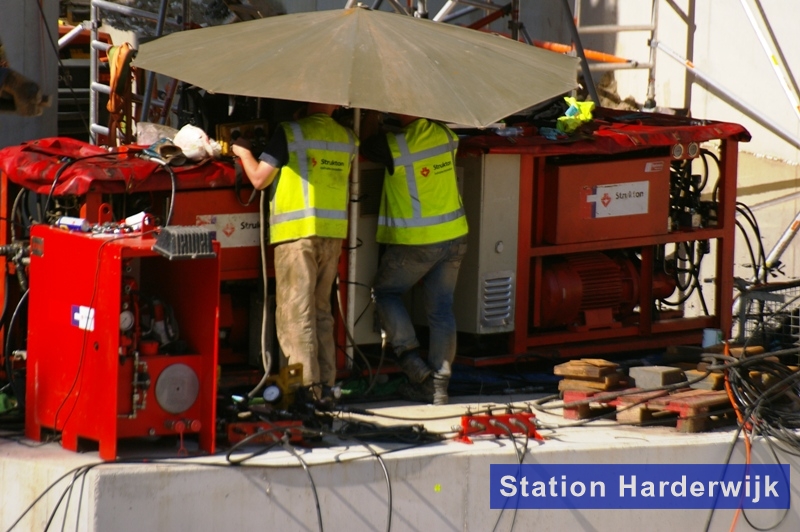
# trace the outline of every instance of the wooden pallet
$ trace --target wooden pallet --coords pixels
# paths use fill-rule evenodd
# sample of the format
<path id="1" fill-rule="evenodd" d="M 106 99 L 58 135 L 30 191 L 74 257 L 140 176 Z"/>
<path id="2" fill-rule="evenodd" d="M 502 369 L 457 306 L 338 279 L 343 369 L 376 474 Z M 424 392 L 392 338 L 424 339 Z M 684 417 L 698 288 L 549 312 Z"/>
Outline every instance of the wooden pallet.
<path id="1" fill-rule="evenodd" d="M 715 414 L 727 414 L 731 404 L 725 391 L 682 389 L 669 393 L 665 391 L 642 391 L 638 394 L 636 388 L 604 392 L 596 392 L 581 390 L 564 390 L 563 395 L 563 415 L 565 419 L 581 420 L 616 411 L 616 420 L 621 423 L 648 423 L 660 420 L 669 421 L 676 420 L 676 429 L 680 432 L 692 433 L 707 430 L 721 421 L 726 424 L 734 418 L 728 415 L 720 416 Z M 618 395 L 624 391 L 628 395 Z"/>

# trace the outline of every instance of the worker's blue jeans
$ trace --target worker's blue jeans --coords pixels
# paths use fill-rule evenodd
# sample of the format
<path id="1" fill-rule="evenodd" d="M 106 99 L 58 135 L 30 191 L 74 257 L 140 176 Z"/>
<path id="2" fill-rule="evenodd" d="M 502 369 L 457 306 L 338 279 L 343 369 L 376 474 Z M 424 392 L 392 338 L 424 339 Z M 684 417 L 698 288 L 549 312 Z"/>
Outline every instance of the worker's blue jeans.
<path id="1" fill-rule="evenodd" d="M 373 286 L 372 292 L 387 340 L 392 346 L 395 356 L 420 346 L 410 317 L 403 300 L 403 295 L 421 280 L 430 334 L 428 363 L 434 371 L 444 377 L 450 377 L 450 367 L 456 353 L 456 324 L 453 312 L 453 296 L 460 267 L 467 248 L 466 237 L 429 245 L 389 245 L 382 258 Z"/>

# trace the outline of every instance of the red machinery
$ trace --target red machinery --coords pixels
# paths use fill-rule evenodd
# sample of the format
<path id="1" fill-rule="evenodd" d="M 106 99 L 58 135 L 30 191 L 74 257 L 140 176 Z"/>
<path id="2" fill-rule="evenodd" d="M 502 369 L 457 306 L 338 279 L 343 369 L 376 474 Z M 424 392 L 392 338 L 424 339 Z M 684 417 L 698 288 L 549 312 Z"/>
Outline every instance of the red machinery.
<path id="1" fill-rule="evenodd" d="M 215 258 L 170 261 L 153 251 L 154 238 L 135 234 L 93 236 L 39 224 L 32 229 L 31 242 L 27 375 L 26 436 L 37 441 L 44 440 L 52 433 L 60 433 L 63 447 L 77 451 L 80 441 L 90 440 L 99 444 L 99 456 L 106 460 L 116 459 L 118 439 L 170 435 L 198 437 L 200 449 L 213 454 L 215 446 L 219 289 L 219 246 L 214 244 Z M 168 302 L 174 322 L 165 326 L 159 321 L 167 319 L 161 308 Z M 177 340 L 169 351 L 162 336 L 166 327 L 170 328 L 169 340 Z"/>
<path id="2" fill-rule="evenodd" d="M 490 322 L 481 311 L 482 323 L 498 327 L 493 332 L 508 332 L 508 355 L 460 356 L 460 362 L 475 365 L 503 364 L 531 353 L 548 356 L 569 357 L 657 348 L 678 343 L 699 344 L 704 327 L 730 331 L 733 287 L 737 141 L 750 139 L 745 129 L 733 124 L 597 109 L 591 135 L 556 144 L 538 136 L 505 137 L 486 135 L 463 139 L 458 152 L 466 171 L 464 198 L 470 224 L 470 250 L 478 248 L 480 257 L 474 273 L 468 256 L 461 267 L 466 277 L 494 280 L 491 268 L 481 269 L 481 261 L 490 263 L 509 249 L 508 239 L 514 235 L 513 262 L 497 268 L 497 278 L 507 279 L 509 294 L 504 321 Z M 687 250 L 691 244 L 715 261 L 714 305 L 705 316 L 685 316 L 681 308 L 665 309 L 656 304 L 676 291 L 676 260 L 669 249 Z M 490 238 L 484 238 L 484 221 L 478 208 L 470 218 L 470 178 L 492 171 L 492 184 L 514 179 L 502 196 L 517 193 L 491 214 L 493 224 L 511 210 L 516 216 L 501 229 L 489 227 Z M 698 144 L 710 140 L 722 141 L 716 186 L 705 189 L 700 202 L 699 169 L 691 170 L 691 160 L 702 155 Z M 480 191 L 480 208 L 496 201 L 487 185 Z M 499 307 L 498 299 L 487 300 L 486 308 Z"/>
<path id="3" fill-rule="evenodd" d="M 731 313 L 737 144 L 749 136 L 740 125 L 639 113 L 629 114 L 598 109 L 591 133 L 565 142 L 551 142 L 540 136 L 502 137 L 488 133 L 462 139 L 457 164 L 464 170 L 464 201 L 470 225 L 469 250 L 462 267 L 456 297 L 457 321 L 461 332 L 504 338 L 505 351 L 460 357 L 461 362 L 478 365 L 506 363 L 531 353 L 568 357 L 662 347 L 675 343 L 700 343 L 703 328 L 730 329 Z M 243 205 L 244 196 L 236 197 L 234 166 L 217 160 L 175 169 L 178 187 L 171 202 L 170 175 L 156 164 L 137 157 L 142 147 L 124 147 L 111 152 L 67 139 L 44 139 L 0 151 L 0 169 L 3 175 L 0 230 L 9 233 L 9 183 L 51 199 L 60 207 L 95 222 L 101 221 L 104 203 L 113 203 L 116 216 L 133 214 L 143 200 L 152 213 L 163 217 L 168 203 L 174 205 L 174 224 L 211 226 L 220 242 L 220 358 L 223 363 L 252 363 L 252 334 L 261 323 L 258 294 L 262 293 L 257 204 Z M 707 315 L 688 317 L 678 308 L 666 311 L 657 303 L 674 292 L 676 264 L 667 248 L 697 243 L 715 260 L 714 306 Z M 722 150 L 714 196 L 702 206 L 685 199 L 682 182 L 695 188 L 692 169 L 678 179 L 675 169 L 700 154 L 699 143 L 719 139 Z M 367 333 L 355 335 L 357 344 L 374 343 L 375 327 L 369 325 L 368 301 L 354 303 Z M 358 224 L 362 230 L 375 215 L 364 206 L 380 192 L 364 199 Z M 372 280 L 368 273 L 350 282 L 367 287 Z M 6 239 L 9 270 L 16 266 L 10 244 Z M 358 233 L 366 248 L 375 230 Z M 344 274 L 347 254 L 343 254 L 340 272 Z M 346 369 L 343 349 L 338 368 Z M 339 326 L 340 345 L 344 345 L 344 330 Z M 271 257 L 267 255 L 267 271 L 271 272 Z M 235 375 L 223 369 L 223 379 Z M 706 209 L 701 217 L 694 207 Z"/>

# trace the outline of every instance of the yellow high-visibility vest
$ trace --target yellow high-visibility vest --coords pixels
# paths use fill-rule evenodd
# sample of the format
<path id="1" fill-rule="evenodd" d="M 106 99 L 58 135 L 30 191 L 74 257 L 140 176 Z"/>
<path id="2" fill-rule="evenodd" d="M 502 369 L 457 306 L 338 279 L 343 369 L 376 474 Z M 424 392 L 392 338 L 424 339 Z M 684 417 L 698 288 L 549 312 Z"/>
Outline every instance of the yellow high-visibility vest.
<path id="1" fill-rule="evenodd" d="M 282 122 L 288 145 L 289 161 L 281 170 L 272 185 L 272 199 L 270 205 L 270 243 L 277 243 L 312 236 L 346 238 L 349 176 L 352 161 L 357 151 L 358 142 L 351 130 L 342 126 L 326 114 L 318 113 L 294 122 Z"/>
<path id="2" fill-rule="evenodd" d="M 377 241 L 383 243 L 416 245 L 437 243 L 453 239 L 468 233 L 468 227 L 462 202 L 457 186 L 455 159 L 458 142 L 457 135 L 444 125 L 424 119 L 418 119 L 410 124 L 400 133 L 387 135 L 394 162 L 394 174 L 386 172 L 378 222 Z"/>

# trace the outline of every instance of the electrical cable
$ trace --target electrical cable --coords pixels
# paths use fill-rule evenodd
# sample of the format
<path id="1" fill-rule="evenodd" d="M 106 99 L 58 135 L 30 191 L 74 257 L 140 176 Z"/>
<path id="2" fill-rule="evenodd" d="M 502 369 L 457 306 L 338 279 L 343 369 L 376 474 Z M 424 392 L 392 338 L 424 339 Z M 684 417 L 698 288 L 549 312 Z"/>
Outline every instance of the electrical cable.
<path id="1" fill-rule="evenodd" d="M 759 272 L 759 265 L 756 259 L 752 245 L 745 229 L 743 225 L 737 220 L 735 220 L 735 224 L 742 234 L 744 238 L 745 243 L 747 247 L 751 261 L 751 265 L 753 272 L 753 277 L 754 279 L 758 278 Z"/>
<path id="2" fill-rule="evenodd" d="M 490 419 L 489 422 L 493 427 L 499 427 L 507 433 L 512 442 L 518 462 L 518 466 L 517 477 L 521 471 L 521 467 L 524 461 L 524 457 L 527 451 L 529 435 L 526 429 L 526 437 L 524 447 L 522 453 L 518 448 L 516 437 L 510 427 L 499 421 L 494 419 Z M 496 530 L 499 523 L 506 508 L 506 503 L 510 499 L 506 498 L 503 506 L 492 529 L 492 532 Z M 515 505 L 511 526 L 509 530 L 513 531 L 516 519 L 518 509 L 518 505 Z"/>
<path id="3" fill-rule="evenodd" d="M 48 531 L 65 497 L 71 496 L 72 489 L 76 480 L 81 473 L 81 470 L 74 472 L 72 480 L 62 492 L 49 516 L 44 529 L 44 532 Z M 65 507 L 62 525 L 62 529 L 65 521 L 68 507 L 68 502 Z"/>
<path id="4" fill-rule="evenodd" d="M 387 467 L 383 459 L 367 442 L 363 441 L 357 437 L 346 437 L 339 432 L 323 431 L 326 435 L 335 436 L 341 439 L 354 441 L 365 447 L 376 459 L 379 463 L 382 469 L 386 483 L 387 489 L 387 517 L 386 532 L 390 532 L 392 523 L 393 503 L 393 494 L 391 481 Z"/>
<path id="5" fill-rule="evenodd" d="M 235 460 L 231 458 L 234 452 L 256 439 L 270 433 L 285 430 L 284 428 L 272 425 L 274 426 L 267 430 L 259 430 L 249 435 L 233 445 L 226 454 L 226 461 L 232 465 L 241 465 L 246 461 L 265 453 L 279 443 L 279 439 L 276 438 L 275 441 L 258 451 L 252 453 L 240 459 Z"/>
<path id="6" fill-rule="evenodd" d="M 287 438 L 281 439 L 281 445 L 287 450 L 293 454 L 300 463 L 307 475 L 311 484 L 313 496 L 314 496 L 316 510 L 318 523 L 318 528 L 320 532 L 323 532 L 323 525 L 319 500 L 316 485 L 307 463 L 303 459 L 296 451 L 294 447 L 289 443 Z"/>
<path id="7" fill-rule="evenodd" d="M 170 176 L 171 184 L 171 190 L 170 203 L 168 213 L 164 225 L 165 227 L 170 225 L 172 218 L 173 214 L 176 195 L 177 183 L 177 177 L 174 171 L 170 165 L 165 161 L 161 159 L 153 159 L 160 165 L 165 168 Z"/>
<path id="8" fill-rule="evenodd" d="M 9 274 L 4 275 L 4 284 L 3 297 L 2 310 L 0 310 L 0 324 L 4 323 L 5 319 L 6 313 L 8 306 L 9 294 L 8 296 L 9 288 Z M 13 387 L 12 378 L 8 371 L 8 367 L 7 363 L 5 368 L 6 372 L 6 375 L 8 379 L 8 385 Z M 9 357 L 7 349 L 4 353 L 4 359 L 8 359 Z M 10 331 L 10 326 L 6 328 L 6 334 L 8 335 Z"/>
<path id="9" fill-rule="evenodd" d="M 86 353 L 86 346 L 89 328 L 88 323 L 93 321 L 94 317 L 92 311 L 99 286 L 100 267 L 104 248 L 109 244 L 116 241 L 131 238 L 138 238 L 155 231 L 152 230 L 141 233 L 131 233 L 112 237 L 102 242 L 98 248 L 97 255 L 97 265 L 94 278 L 92 294 L 88 305 L 89 313 L 87 316 L 87 326 L 83 330 L 80 354 L 77 367 L 73 381 L 68 391 L 56 411 L 53 422 L 53 429 L 63 431 L 71 416 L 74 411 L 78 401 L 77 396 L 73 402 L 72 406 L 60 430 L 58 427 L 58 418 L 61 411 L 67 402 L 76 386 L 82 379 L 83 374 L 82 369 Z"/>
<path id="10" fill-rule="evenodd" d="M 461 412 L 453 414 L 440 416 L 428 417 L 414 417 L 396 416 L 389 414 L 385 414 L 355 407 L 344 406 L 339 408 L 337 411 L 344 413 L 367 416 L 372 416 L 381 418 L 405 421 L 435 421 L 459 418 L 465 415 L 485 414 L 491 412 L 490 408 L 483 409 L 476 411 L 472 411 L 468 406 L 466 412 Z"/>
<path id="11" fill-rule="evenodd" d="M 66 528 L 66 520 L 68 513 L 72 496 L 73 489 L 78 477 L 83 477 L 77 471 L 74 476 L 72 481 L 69 486 L 69 491 L 65 505 L 63 515 L 62 517 L 61 532 L 64 532 Z M 55 514 L 55 508 L 53 512 Z"/>
<path id="12" fill-rule="evenodd" d="M 11 532 L 29 512 L 31 512 L 35 505 L 63 479 L 79 470 L 86 468 L 87 471 L 99 465 L 102 465 L 106 462 L 99 462 L 91 464 L 79 466 L 68 471 L 54 481 L 42 492 L 35 499 L 11 525 L 5 532 Z"/>
<path id="13" fill-rule="evenodd" d="M 705 253 L 699 253 L 695 254 L 695 246 L 699 244 L 696 240 L 691 242 L 679 243 L 676 249 L 676 254 L 677 260 L 689 261 L 689 268 L 676 268 L 672 275 L 676 283 L 676 287 L 683 293 L 676 301 L 671 301 L 665 298 L 658 299 L 660 303 L 670 306 L 679 306 L 686 302 L 692 295 L 697 290 L 706 315 L 709 315 L 702 292 L 702 288 L 699 277 L 701 264 Z M 689 281 L 685 284 L 681 283 L 680 273 L 689 273 Z M 680 249 L 684 249 L 685 258 L 680 256 Z"/>
<path id="14" fill-rule="evenodd" d="M 709 368 L 723 367 L 727 376 L 726 389 L 737 412 L 738 427 L 726 457 L 725 464 L 730 462 L 734 447 L 740 433 L 744 433 L 748 464 L 750 454 L 749 433 L 757 431 L 765 437 L 772 451 L 771 438 L 780 439 L 784 432 L 784 423 L 792 418 L 794 401 L 791 397 L 796 397 L 800 380 L 800 373 L 790 371 L 787 367 L 767 359 L 771 357 L 798 354 L 800 347 L 751 356 L 745 355 L 737 359 L 726 354 L 718 355 L 708 355 L 708 358 L 721 360 L 723 364 L 713 365 Z M 775 377 L 784 377 L 769 387 L 757 386 L 758 382 L 750 382 L 754 371 L 764 372 Z M 787 417 L 779 410 L 773 415 L 772 411 L 776 409 L 776 401 L 782 398 L 788 406 Z M 758 530 L 771 530 L 780 524 L 785 518 L 786 513 L 775 526 L 767 528 L 754 527 L 744 512 L 745 518 L 749 524 Z M 706 522 L 705 530 L 709 529 L 714 512 L 712 507 Z M 785 442 L 800 450 L 800 442 L 795 435 L 794 441 Z M 796 423 L 792 428 L 800 428 L 800 423 Z M 778 456 L 773 453 L 777 463 L 780 463 Z M 785 396 L 790 390 L 794 395 Z"/>
<path id="15" fill-rule="evenodd" d="M 272 365 L 272 353 L 267 348 L 267 341 L 266 337 L 268 326 L 268 314 L 269 310 L 267 260 L 266 254 L 265 229 L 267 222 L 265 215 L 266 193 L 261 190 L 259 205 L 259 215 L 260 219 L 259 228 L 259 233 L 263 288 L 263 304 L 260 340 L 262 365 L 265 373 L 257 384 L 246 396 L 252 398 L 263 388 L 269 378 Z"/>
<path id="16" fill-rule="evenodd" d="M 753 231 L 755 239 L 758 244 L 758 260 L 753 259 L 753 263 L 756 269 L 753 279 L 763 283 L 767 282 L 766 259 L 760 228 L 754 213 L 747 205 L 741 202 L 736 202 L 736 207 L 737 213 L 741 214 L 746 219 Z M 748 247 L 751 248 L 751 257 L 753 257 L 752 247 L 744 229 L 742 228 Z"/>
<path id="17" fill-rule="evenodd" d="M 73 99 L 75 107 L 83 125 L 87 132 L 92 143 L 94 143 L 96 140 L 81 109 L 77 96 L 70 80 L 70 76 L 60 76 L 64 81 L 69 89 Z M 45 32 L 51 45 L 56 57 L 56 59 L 62 71 L 66 72 L 67 70 L 61 59 L 58 47 L 49 31 L 46 29 Z M 42 23 L 45 28 L 49 28 L 49 24 L 46 19 L 41 3 L 42 0 L 36 0 L 36 4 L 38 8 Z"/>
<path id="18" fill-rule="evenodd" d="M 19 207 L 19 203 L 22 197 L 27 196 L 28 190 L 22 187 L 15 197 L 15 199 L 12 205 L 11 216 L 12 227 L 9 228 L 10 232 L 11 239 L 11 244 L 16 243 L 16 232 L 13 227 L 14 223 L 14 218 L 18 211 Z M 17 224 L 23 228 L 27 227 L 22 223 Z"/>
<path id="19" fill-rule="evenodd" d="M 69 167 L 76 163 L 84 161 L 89 159 L 101 157 L 118 156 L 122 154 L 119 152 L 106 152 L 100 153 L 77 158 L 70 158 L 63 162 L 56 172 L 44 205 L 42 222 L 47 214 L 52 199 L 59 180 L 64 171 Z"/>
<path id="20" fill-rule="evenodd" d="M 27 299 L 30 290 L 26 290 L 20 298 L 10 319 L 8 327 L 6 329 L 6 340 L 4 348 L 4 358 L 6 374 L 19 404 L 24 404 L 24 394 L 17 386 L 13 368 L 12 352 L 10 347 L 12 330 L 20 309 Z"/>
<path id="21" fill-rule="evenodd" d="M 341 298 L 341 291 L 339 288 L 340 279 L 337 273 L 336 279 L 334 283 L 340 317 L 342 321 L 347 338 L 355 352 L 359 354 L 365 363 L 370 377 L 370 385 L 363 395 L 365 395 L 371 391 L 377 380 L 378 374 L 373 371 L 370 363 L 367 357 L 360 349 L 356 343 L 351 331 L 346 324 L 346 319 L 344 315 L 342 299 Z"/>

